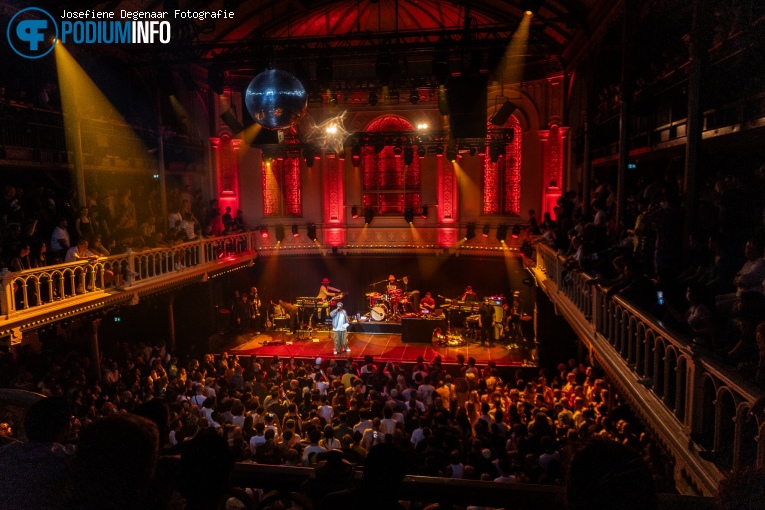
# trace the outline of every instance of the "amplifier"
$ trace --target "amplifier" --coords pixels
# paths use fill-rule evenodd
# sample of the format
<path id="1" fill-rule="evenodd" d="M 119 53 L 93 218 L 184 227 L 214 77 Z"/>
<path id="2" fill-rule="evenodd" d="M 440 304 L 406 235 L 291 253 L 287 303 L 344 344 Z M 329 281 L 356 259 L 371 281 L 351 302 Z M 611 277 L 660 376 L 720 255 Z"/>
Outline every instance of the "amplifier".
<path id="1" fill-rule="evenodd" d="M 282 329 L 289 330 L 290 326 L 290 320 L 292 319 L 285 317 L 274 317 L 273 320 L 274 329 Z"/>

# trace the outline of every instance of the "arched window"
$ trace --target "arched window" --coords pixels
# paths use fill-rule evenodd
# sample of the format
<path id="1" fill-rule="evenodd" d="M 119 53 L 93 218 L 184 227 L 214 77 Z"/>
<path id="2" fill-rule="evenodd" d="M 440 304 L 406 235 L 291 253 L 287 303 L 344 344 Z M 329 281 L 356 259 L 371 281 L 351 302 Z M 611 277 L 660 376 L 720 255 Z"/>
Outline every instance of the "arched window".
<path id="1" fill-rule="evenodd" d="M 502 130 L 497 130 L 495 126 L 490 125 L 487 137 L 486 157 L 484 159 L 483 182 L 483 215 L 497 214 L 512 215 L 520 215 L 521 179 L 521 160 L 522 130 L 518 120 L 513 114 Z"/>
<path id="2" fill-rule="evenodd" d="M 421 206 L 420 191 L 420 161 L 417 155 L 417 148 L 408 144 L 414 132 L 413 126 L 403 118 L 395 116 L 385 116 L 374 121 L 367 128 L 367 133 L 380 133 L 380 142 L 374 146 L 363 146 L 360 165 L 363 181 L 363 206 L 372 208 L 376 214 L 403 214 L 405 208 L 411 207 L 417 211 Z M 412 162 L 406 164 L 410 157 Z"/>
<path id="3" fill-rule="evenodd" d="M 302 216 L 300 158 L 270 159 L 264 158 L 262 162 L 263 216 L 287 216 L 298 217 Z"/>

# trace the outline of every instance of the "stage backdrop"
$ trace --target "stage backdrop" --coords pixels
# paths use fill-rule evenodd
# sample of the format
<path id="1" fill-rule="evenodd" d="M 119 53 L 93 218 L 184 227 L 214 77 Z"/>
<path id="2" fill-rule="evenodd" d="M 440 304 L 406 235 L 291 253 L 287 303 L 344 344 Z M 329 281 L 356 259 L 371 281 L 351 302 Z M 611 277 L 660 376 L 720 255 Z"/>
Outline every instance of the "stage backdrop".
<path id="1" fill-rule="evenodd" d="M 343 301 L 349 313 L 365 313 L 369 310 L 364 295 L 369 292 L 385 292 L 385 283 L 374 284 L 386 280 L 391 273 L 398 279 L 408 276 L 407 291 L 419 290 L 422 297 L 429 290 L 439 306 L 443 301 L 436 296 L 455 298 L 463 292 L 466 285 L 471 285 L 480 298 L 487 295 L 503 294 L 509 298 L 514 290 L 520 290 L 525 301 L 526 313 L 533 314 L 533 299 L 528 299 L 529 287 L 522 282 L 530 276 L 523 268 L 520 259 L 510 255 L 506 258 L 489 258 L 446 256 L 351 255 L 264 257 L 256 259 L 254 267 L 236 273 L 234 278 L 228 279 L 224 299 L 230 299 L 235 290 L 245 291 L 255 284 L 258 288 L 261 299 L 266 303 L 270 300 L 286 299 L 293 302 L 299 296 L 316 296 L 322 279 L 326 277 L 331 280 L 331 285 L 348 293 Z"/>

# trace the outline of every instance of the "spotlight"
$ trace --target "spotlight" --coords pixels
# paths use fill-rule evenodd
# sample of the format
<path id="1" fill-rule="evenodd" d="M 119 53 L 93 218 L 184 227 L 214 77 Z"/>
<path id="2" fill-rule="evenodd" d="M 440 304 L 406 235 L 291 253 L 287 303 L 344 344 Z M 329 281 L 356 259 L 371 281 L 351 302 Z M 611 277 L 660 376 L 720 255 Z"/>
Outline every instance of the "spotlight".
<path id="1" fill-rule="evenodd" d="M 375 154 L 379 154 L 383 151 L 385 147 L 385 142 L 384 144 L 383 140 L 379 139 L 374 142 L 374 150 Z"/>
<path id="2" fill-rule="evenodd" d="M 428 206 L 424 205 L 423 205 L 421 209 L 421 216 L 423 219 L 427 218 L 428 214 Z"/>
<path id="3" fill-rule="evenodd" d="M 466 229 L 466 233 L 463 240 L 465 241 L 473 239 L 475 236 L 475 223 L 471 222 L 469 224 L 468 222 Z"/>
<path id="4" fill-rule="evenodd" d="M 513 227 L 511 236 L 512 236 L 513 239 L 517 239 L 519 237 L 521 230 L 521 228 L 519 224 L 515 224 Z"/>
<path id="5" fill-rule="evenodd" d="M 285 237 L 285 233 L 284 226 L 282 225 L 277 225 L 275 228 L 275 235 L 277 242 L 277 243 L 281 243 L 284 239 Z"/>
<path id="6" fill-rule="evenodd" d="M 297 224 L 293 224 L 292 227 L 292 234 L 295 238 L 299 237 L 299 229 Z"/>
<path id="7" fill-rule="evenodd" d="M 520 4 L 520 8 L 526 16 L 531 16 L 535 15 L 541 6 L 544 0 L 521 0 Z"/>
<path id="8" fill-rule="evenodd" d="M 364 211 L 364 213 L 365 225 L 369 225 L 372 221 L 374 217 L 374 212 L 372 208 L 371 207 L 367 207 Z"/>
<path id="9" fill-rule="evenodd" d="M 264 238 L 268 238 L 269 235 L 267 226 L 261 226 L 260 229 L 261 237 Z"/>
<path id="10" fill-rule="evenodd" d="M 336 124 L 329 124 L 325 129 L 326 133 L 329 134 L 336 134 L 338 129 Z"/>
<path id="11" fill-rule="evenodd" d="M 483 226 L 482 235 L 484 238 L 488 237 L 490 230 L 490 225 L 491 224 L 487 223 Z"/>
<path id="12" fill-rule="evenodd" d="M 426 150 L 424 146 L 420 145 L 417 150 L 417 154 L 420 159 L 423 159 L 426 155 Z"/>
<path id="13" fill-rule="evenodd" d="M 309 223 L 307 227 L 307 233 L 308 237 L 311 241 L 316 242 L 317 240 L 317 232 L 315 224 L 311 223 Z"/>
<path id="14" fill-rule="evenodd" d="M 497 240 L 501 242 L 501 243 L 505 243 L 505 238 L 506 240 L 508 226 L 505 224 L 501 224 L 497 227 L 496 236 Z"/>
<path id="15" fill-rule="evenodd" d="M 444 152 L 444 150 L 443 146 L 440 146 L 440 145 L 436 147 L 436 155 L 439 156 L 443 156 Z"/>
<path id="16" fill-rule="evenodd" d="M 416 129 L 419 131 L 423 131 L 428 129 L 429 125 L 428 124 L 423 122 L 424 123 L 419 123 L 416 125 Z"/>
<path id="17" fill-rule="evenodd" d="M 411 165 L 413 161 L 414 157 L 414 151 L 412 147 L 406 147 L 403 152 L 404 154 L 404 161 L 405 165 Z"/>
<path id="18" fill-rule="evenodd" d="M 410 225 L 414 224 L 413 223 L 414 217 L 414 209 L 411 207 L 406 207 L 404 211 L 404 218 L 406 222 Z"/>
<path id="19" fill-rule="evenodd" d="M 451 147 L 449 147 L 446 152 L 446 156 L 449 161 L 454 162 L 456 161 L 457 153 L 455 148 Z"/>
<path id="20" fill-rule="evenodd" d="M 351 155 L 352 163 L 353 167 L 357 168 L 360 166 L 361 156 L 361 147 L 358 145 L 354 145 L 352 148 Z"/>
<path id="21" fill-rule="evenodd" d="M 419 100 L 419 96 L 417 92 L 417 90 L 413 90 L 410 95 L 410 100 L 411 104 L 415 105 L 417 104 Z"/>
<path id="22" fill-rule="evenodd" d="M 359 216 L 359 211 L 357 206 L 352 206 L 351 211 L 352 217 L 353 219 L 357 219 Z"/>
<path id="23" fill-rule="evenodd" d="M 504 126 L 513 112 L 516 110 L 517 106 L 513 103 L 507 100 L 492 116 L 490 120 L 490 124 L 497 126 Z"/>
<path id="24" fill-rule="evenodd" d="M 230 109 L 223 113 L 222 113 L 220 117 L 223 121 L 231 130 L 234 135 L 238 134 L 244 129 L 242 124 L 237 119 L 235 111 Z"/>
<path id="25" fill-rule="evenodd" d="M 393 151 L 395 156 L 400 156 L 402 153 L 402 142 L 400 138 L 397 138 L 395 142 L 394 149 Z"/>
<path id="26" fill-rule="evenodd" d="M 469 149 L 469 152 L 470 156 L 475 156 L 477 150 L 475 146 L 471 146 Z"/>
<path id="27" fill-rule="evenodd" d="M 373 91 L 369 93 L 368 101 L 369 105 L 373 106 L 377 105 L 378 101 L 378 97 L 374 91 Z"/>

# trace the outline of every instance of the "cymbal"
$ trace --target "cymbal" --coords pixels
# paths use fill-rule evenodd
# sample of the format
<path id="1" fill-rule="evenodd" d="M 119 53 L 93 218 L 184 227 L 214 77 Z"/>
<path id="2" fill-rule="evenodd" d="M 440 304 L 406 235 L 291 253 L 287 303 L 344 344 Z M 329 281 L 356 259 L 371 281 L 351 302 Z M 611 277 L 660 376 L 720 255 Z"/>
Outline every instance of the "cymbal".
<path id="1" fill-rule="evenodd" d="M 364 295 L 367 297 L 371 297 L 375 296 L 376 293 L 372 292 L 369 292 Z"/>

